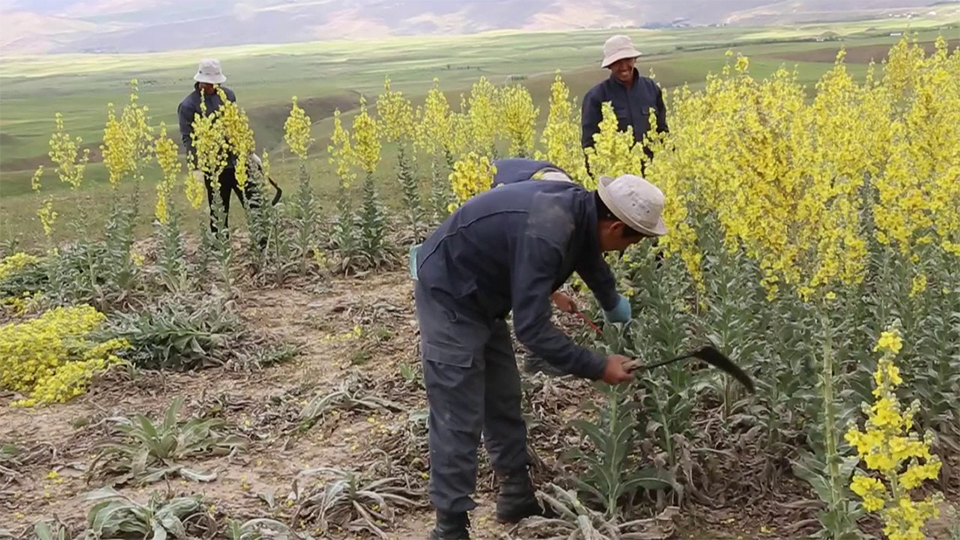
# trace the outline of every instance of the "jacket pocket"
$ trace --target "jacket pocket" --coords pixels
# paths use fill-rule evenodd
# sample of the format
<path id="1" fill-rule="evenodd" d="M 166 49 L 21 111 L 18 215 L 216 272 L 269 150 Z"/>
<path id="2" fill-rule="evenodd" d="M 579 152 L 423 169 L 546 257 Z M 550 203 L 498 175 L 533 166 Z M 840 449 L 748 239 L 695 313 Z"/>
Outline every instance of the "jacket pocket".
<path id="1" fill-rule="evenodd" d="M 440 345 L 424 342 L 421 344 L 423 360 L 441 364 L 464 368 L 471 366 L 474 356 L 473 352 L 451 345 Z"/>

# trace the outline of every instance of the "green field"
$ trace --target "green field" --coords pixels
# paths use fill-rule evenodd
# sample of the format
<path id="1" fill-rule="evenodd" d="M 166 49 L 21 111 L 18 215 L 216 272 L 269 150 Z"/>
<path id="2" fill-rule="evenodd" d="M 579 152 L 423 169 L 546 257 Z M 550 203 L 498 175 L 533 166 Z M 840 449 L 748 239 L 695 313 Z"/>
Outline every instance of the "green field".
<path id="1" fill-rule="evenodd" d="M 419 102 L 436 77 L 455 107 L 461 94 L 482 75 L 497 85 L 521 76 L 541 108 L 541 120 L 546 118 L 546 102 L 555 69 L 561 69 L 573 95 L 579 96 L 607 74 L 598 68 L 602 43 L 612 30 L 528 33 L 502 32 L 457 37 L 403 38 L 364 42 L 323 42 L 292 45 L 247 46 L 211 51 L 186 51 L 132 55 L 64 55 L 5 58 L 0 67 L 0 239 L 7 241 L 20 235 L 27 243 L 37 238 L 40 227 L 33 215 L 36 202 L 30 190 L 30 177 L 37 166 L 47 163 L 47 146 L 55 112 L 63 112 L 69 133 L 81 136 L 94 157 L 87 171 L 87 183 L 78 200 L 47 173 L 44 189 L 57 190 L 58 210 L 64 217 L 82 203 L 95 215 L 109 202 L 105 170 L 99 161 L 99 147 L 108 101 L 121 105 L 129 95 L 125 84 L 134 77 L 140 81 L 142 102 L 150 107 L 153 123 L 167 122 L 176 139 L 176 107 L 190 89 L 197 59 L 203 56 L 220 57 L 232 88 L 249 114 L 260 147 L 274 155 L 274 178 L 292 191 L 294 181 L 283 158 L 282 125 L 288 111 L 290 97 L 296 95 L 315 123 L 314 180 L 324 202 L 331 188 L 324 154 L 334 109 L 353 110 L 361 93 L 374 100 L 388 74 L 396 87 Z M 638 63 L 644 74 L 652 69 L 661 85 L 670 88 L 686 84 L 701 88 L 706 74 L 721 67 L 728 47 L 751 57 L 750 72 L 760 78 L 783 66 L 797 68 L 802 81 L 810 87 L 830 67 L 841 45 L 848 50 L 849 70 L 862 78 L 871 59 L 880 62 L 897 38 L 889 34 L 906 30 L 916 31 L 921 41 L 930 43 L 942 34 L 956 47 L 960 36 L 960 8 L 954 14 L 934 20 L 880 21 L 780 28 L 719 27 L 664 30 L 628 30 L 645 56 Z M 841 40 L 816 41 L 834 32 Z"/>

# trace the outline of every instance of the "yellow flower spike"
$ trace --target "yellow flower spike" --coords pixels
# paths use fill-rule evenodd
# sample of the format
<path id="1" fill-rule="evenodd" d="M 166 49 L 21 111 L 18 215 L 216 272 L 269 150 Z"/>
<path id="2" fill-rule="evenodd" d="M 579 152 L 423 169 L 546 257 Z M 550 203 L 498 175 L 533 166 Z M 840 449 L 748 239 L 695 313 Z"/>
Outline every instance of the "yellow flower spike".
<path id="1" fill-rule="evenodd" d="M 488 190 L 492 185 L 496 170 L 487 156 L 472 152 L 454 164 L 453 170 L 449 177 L 457 200 L 461 204 L 478 193 Z"/>
<path id="2" fill-rule="evenodd" d="M 51 136 L 49 143 L 50 148 L 49 157 L 56 166 L 55 170 L 61 180 L 75 190 L 79 188 L 82 182 L 85 167 L 89 160 L 89 148 L 81 152 L 82 140 L 79 136 L 74 140 L 66 133 L 63 115 L 58 112 L 55 116 L 55 131 Z"/>
<path id="3" fill-rule="evenodd" d="M 549 161 L 566 171 L 578 182 L 583 183 L 588 179 L 583 152 L 580 147 L 581 141 L 580 117 L 579 108 L 575 100 L 570 98 L 569 91 L 558 69 L 554 82 L 551 86 L 551 92 L 547 122 L 540 141 L 547 149 L 546 154 L 538 154 L 537 158 Z"/>
<path id="4" fill-rule="evenodd" d="M 500 107 L 503 117 L 503 129 L 510 141 L 509 154 L 513 156 L 525 157 L 533 155 L 533 150 L 537 119 L 539 115 L 539 108 L 534 106 L 532 97 L 527 89 L 519 84 L 501 89 L 499 93 Z"/>
<path id="5" fill-rule="evenodd" d="M 303 109 L 298 106 L 298 100 L 295 95 L 292 99 L 291 111 L 285 122 L 284 127 L 284 139 L 293 152 L 302 160 L 306 160 L 308 149 L 314 140 L 311 136 L 312 123 L 310 118 Z"/>
<path id="6" fill-rule="evenodd" d="M 155 212 L 157 220 L 162 224 L 167 223 L 169 219 L 168 202 L 183 165 L 179 161 L 177 144 L 168 136 L 165 123 L 160 124 L 160 134 L 155 143 L 155 151 L 157 160 L 162 172 L 162 177 L 157 186 L 158 201 Z M 188 190 L 189 200 L 195 208 L 199 207 L 199 203 L 195 204 L 196 193 Z"/>
<path id="7" fill-rule="evenodd" d="M 599 132 L 594 135 L 594 146 L 586 150 L 587 160 L 593 177 L 584 185 L 589 189 L 595 189 L 598 179 L 602 176 L 616 177 L 625 174 L 638 174 L 641 170 L 641 159 L 638 152 L 634 152 L 634 135 L 630 127 L 624 132 L 619 131 L 619 122 L 610 102 L 605 102 L 602 106 L 602 119 L 599 125 Z"/>
<path id="8" fill-rule="evenodd" d="M 417 147 L 428 154 L 436 156 L 442 155 L 451 143 L 453 128 L 453 119 L 449 104 L 444 93 L 439 88 L 439 79 L 434 79 L 432 87 L 428 93 L 423 106 L 416 116 L 418 121 L 415 127 Z"/>
<path id="9" fill-rule="evenodd" d="M 409 99 L 405 98 L 401 92 L 392 90 L 390 77 L 385 77 L 384 92 L 377 98 L 376 107 L 379 120 L 378 124 L 386 141 L 392 143 L 402 142 L 412 139 L 415 135 L 413 106 Z"/>
<path id="10" fill-rule="evenodd" d="M 939 459 L 931 454 L 932 434 L 928 434 L 921 440 L 917 433 L 911 432 L 913 416 L 918 412 L 920 402 L 916 401 L 904 412 L 893 390 L 902 382 L 894 357 L 903 347 L 898 330 L 894 328 L 882 333 L 875 350 L 883 353 L 874 375 L 876 403 L 865 407 L 867 418 L 863 432 L 856 426 L 850 427 L 844 438 L 854 447 L 868 469 L 877 473 L 872 476 L 858 470 L 849 486 L 863 501 L 864 508 L 871 512 L 878 512 L 884 523 L 884 533 L 891 539 L 923 539 L 922 529 L 925 522 L 936 514 L 936 505 L 943 496 L 938 493 L 921 502 L 914 502 L 910 492 L 919 487 L 927 480 L 937 480 L 941 467 Z"/>
<path id="11" fill-rule="evenodd" d="M 381 158 L 381 150 L 380 135 L 377 121 L 368 114 L 365 98 L 361 96 L 360 103 L 360 111 L 353 119 L 353 145 L 356 161 L 367 174 L 375 173 Z"/>

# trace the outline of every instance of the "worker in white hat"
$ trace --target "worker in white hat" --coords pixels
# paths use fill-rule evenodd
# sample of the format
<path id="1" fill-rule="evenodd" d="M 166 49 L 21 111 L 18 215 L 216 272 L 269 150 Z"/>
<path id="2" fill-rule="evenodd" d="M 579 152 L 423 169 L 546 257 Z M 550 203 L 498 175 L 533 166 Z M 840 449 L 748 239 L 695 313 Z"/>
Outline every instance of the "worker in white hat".
<path id="1" fill-rule="evenodd" d="M 574 182 L 535 178 L 539 170 L 563 174 L 558 167 L 528 160 L 499 161 L 497 187 L 471 198 L 452 214 L 423 244 L 411 250 L 410 271 L 415 283 L 416 309 L 420 330 L 424 380 L 429 407 L 430 499 L 437 512 L 437 524 L 428 537 L 432 540 L 469 540 L 468 512 L 477 506 L 471 496 L 476 486 L 477 452 L 482 439 L 499 480 L 496 519 L 509 524 L 542 513 L 529 472 L 525 424 L 521 412 L 521 384 L 507 318 L 512 313 L 515 335 L 525 347 L 566 374 L 617 384 L 632 380 L 624 355 L 607 355 L 578 345 L 552 323 L 551 297 L 575 271 L 588 284 L 609 322 L 628 322 L 633 314 L 628 299 L 616 291 L 617 282 L 602 253 L 623 250 L 645 238 L 654 238 L 667 233 L 662 217 L 664 194 L 641 176 L 601 177 L 596 191 L 589 191 Z"/>
<path id="2" fill-rule="evenodd" d="M 594 135 L 599 132 L 599 124 L 602 119 L 602 103 L 611 102 L 617 117 L 620 131 L 626 131 L 631 126 L 636 143 L 641 143 L 650 129 L 649 116 L 652 110 L 656 115 L 658 133 L 667 131 L 666 109 L 660 87 L 650 78 L 641 76 L 636 66 L 637 59 L 641 54 L 635 47 L 630 37 L 625 35 L 615 35 L 607 40 L 604 46 L 604 56 L 600 67 L 610 70 L 610 77 L 589 90 L 584 96 L 582 110 L 582 147 L 586 148 L 594 146 Z M 652 157 L 651 153 L 645 148 L 648 156 Z"/>
<path id="3" fill-rule="evenodd" d="M 199 64 L 198 69 L 194 77 L 194 90 L 183 99 L 178 108 L 179 126 L 183 144 L 188 154 L 188 162 L 193 169 L 192 174 L 205 183 L 211 217 L 210 228 L 215 234 L 220 227 L 215 218 L 214 205 L 215 187 L 218 189 L 222 214 L 222 224 L 225 229 L 228 225 L 228 217 L 232 192 L 236 194 L 242 205 L 246 206 L 248 199 L 252 205 L 257 200 L 257 182 L 247 182 L 241 191 L 236 178 L 236 164 L 237 156 L 230 153 L 226 156 L 227 164 L 216 180 L 206 175 L 195 166 L 195 147 L 193 139 L 193 123 L 196 117 L 203 112 L 207 115 L 215 114 L 223 104 L 219 90 L 223 90 L 223 95 L 231 102 L 236 102 L 235 92 L 223 85 L 227 79 L 223 73 L 220 61 L 216 59 L 202 59 Z M 202 112 L 201 101 L 206 105 Z"/>

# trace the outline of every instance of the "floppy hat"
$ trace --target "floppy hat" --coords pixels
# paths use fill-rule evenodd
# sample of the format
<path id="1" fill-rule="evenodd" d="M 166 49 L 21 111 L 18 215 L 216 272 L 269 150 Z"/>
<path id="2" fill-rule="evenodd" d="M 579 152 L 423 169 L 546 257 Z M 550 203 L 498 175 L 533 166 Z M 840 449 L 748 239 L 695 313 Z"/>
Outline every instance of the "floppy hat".
<path id="1" fill-rule="evenodd" d="M 194 77 L 195 81 L 203 83 L 216 84 L 221 84 L 227 80 L 223 74 L 220 62 L 216 59 L 204 59 L 200 61 L 197 73 Z"/>
<path id="2" fill-rule="evenodd" d="M 604 58 L 600 68 L 606 68 L 620 60 L 630 58 L 636 58 L 642 55 L 636 50 L 630 37 L 625 35 L 614 35 L 605 42 L 604 49 Z"/>
<path id="3" fill-rule="evenodd" d="M 602 201 L 614 215 L 632 229 L 647 234 L 655 236 L 662 236 L 666 234 L 667 230 L 662 218 L 662 213 L 664 205 L 664 196 L 661 190 L 643 178 L 629 174 L 614 178 L 603 175 L 598 181 L 598 192 Z"/>

